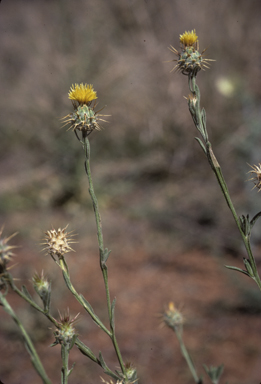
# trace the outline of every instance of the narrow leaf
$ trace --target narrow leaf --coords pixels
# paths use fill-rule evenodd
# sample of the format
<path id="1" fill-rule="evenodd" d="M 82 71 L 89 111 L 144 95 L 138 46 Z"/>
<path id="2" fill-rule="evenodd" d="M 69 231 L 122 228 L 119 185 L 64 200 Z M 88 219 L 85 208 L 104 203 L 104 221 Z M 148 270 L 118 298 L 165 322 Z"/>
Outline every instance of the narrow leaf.
<path id="1" fill-rule="evenodd" d="M 23 285 L 21 291 L 22 289 L 22 293 L 30 300 L 33 301 L 33 299 L 26 287 L 27 286 Z"/>
<path id="2" fill-rule="evenodd" d="M 102 261 L 105 263 L 106 263 L 108 259 L 111 252 L 112 251 L 107 248 L 106 247 L 103 253 Z"/>
<path id="3" fill-rule="evenodd" d="M 200 139 L 197 137 L 195 137 L 195 139 L 199 144 L 206 155 L 207 155 L 207 152 L 205 147 L 201 140 L 202 139 Z"/>
<path id="4" fill-rule="evenodd" d="M 116 299 L 115 297 L 111 305 L 111 326 L 114 331 L 115 329 L 115 311 Z"/>
<path id="5" fill-rule="evenodd" d="M 92 307 L 88 301 L 86 300 L 82 294 L 79 295 L 84 304 L 87 308 L 89 312 L 92 312 L 90 313 L 94 314 L 94 311 Z"/>
<path id="6" fill-rule="evenodd" d="M 78 339 L 77 339 L 75 343 L 75 344 L 82 354 L 88 357 L 95 362 L 98 363 L 98 359 L 97 358 L 94 354 L 89 347 L 86 346 L 83 342 Z"/>
<path id="7" fill-rule="evenodd" d="M 69 377 L 74 368 L 75 364 L 75 362 L 74 362 L 71 368 L 68 372 L 67 376 Z"/>
<path id="8" fill-rule="evenodd" d="M 247 271 L 241 269 L 236 267 L 232 266 L 225 265 L 226 268 L 240 272 L 248 276 L 249 277 L 250 277 Z"/>
<path id="9" fill-rule="evenodd" d="M 252 230 L 252 228 L 257 220 L 261 217 L 261 211 L 255 215 L 250 222 L 250 227 Z"/>

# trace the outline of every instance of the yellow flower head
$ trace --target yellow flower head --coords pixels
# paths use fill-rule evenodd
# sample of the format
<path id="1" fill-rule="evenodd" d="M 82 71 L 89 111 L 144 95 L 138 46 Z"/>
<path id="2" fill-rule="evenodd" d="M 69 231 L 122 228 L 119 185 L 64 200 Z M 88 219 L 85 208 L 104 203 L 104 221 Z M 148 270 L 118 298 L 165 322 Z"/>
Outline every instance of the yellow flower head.
<path id="1" fill-rule="evenodd" d="M 190 32 L 186 31 L 180 36 L 181 52 L 180 52 L 171 45 L 169 49 L 179 58 L 172 60 L 178 62 L 172 70 L 176 70 L 181 72 L 182 74 L 187 75 L 191 77 L 195 77 L 200 70 L 205 68 L 209 68 L 209 62 L 214 60 L 204 58 L 204 53 L 206 49 L 201 52 L 198 51 L 199 47 L 198 37 L 196 33 L 195 29 Z"/>
<path id="2" fill-rule="evenodd" d="M 70 100 L 74 101 L 78 101 L 79 104 L 82 105 L 90 103 L 93 100 L 97 99 L 97 97 L 96 93 L 93 89 L 93 85 L 85 84 L 81 83 L 80 85 L 78 84 L 72 85 L 68 95 Z"/>
<path id="3" fill-rule="evenodd" d="M 196 34 L 195 28 L 193 32 L 193 29 L 191 32 L 187 31 L 186 31 L 181 35 L 180 36 L 180 43 L 184 45 L 185 47 L 188 46 L 193 46 L 198 40 L 198 36 Z"/>

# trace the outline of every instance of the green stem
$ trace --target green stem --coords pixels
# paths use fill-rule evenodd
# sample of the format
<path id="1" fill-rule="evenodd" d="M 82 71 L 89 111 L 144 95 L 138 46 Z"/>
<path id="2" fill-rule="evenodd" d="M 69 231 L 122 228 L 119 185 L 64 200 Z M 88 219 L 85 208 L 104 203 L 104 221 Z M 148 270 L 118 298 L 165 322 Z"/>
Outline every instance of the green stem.
<path id="1" fill-rule="evenodd" d="M 201 379 L 198 376 L 195 367 L 191 358 L 183 341 L 182 334 L 182 330 L 176 328 L 174 329 L 179 342 L 180 347 L 182 354 L 185 359 L 191 373 L 195 382 L 198 384 L 202 384 L 203 383 Z"/>
<path id="2" fill-rule="evenodd" d="M 203 123 L 202 116 L 202 112 L 200 109 L 200 92 L 198 87 L 196 83 L 196 76 L 189 76 L 188 80 L 189 82 L 189 88 L 196 100 L 193 111 L 190 110 L 196 127 L 201 134 L 205 142 L 208 161 L 217 179 L 225 199 L 230 210 L 233 216 L 245 246 L 254 275 L 254 279 L 258 286 L 261 291 L 261 281 L 258 272 L 254 256 L 253 256 L 250 243 L 249 236 L 244 234 L 242 230 L 240 221 L 233 204 L 229 193 L 228 188 L 221 170 L 221 168 L 216 158 L 212 149 L 210 141 L 208 140 L 208 136 L 205 124 Z"/>
<path id="3" fill-rule="evenodd" d="M 87 302 L 82 295 L 78 294 L 78 293 L 71 282 L 69 274 L 65 260 L 61 257 L 58 264 L 62 270 L 64 279 L 67 286 L 70 291 L 76 299 L 90 315 L 95 323 L 107 334 L 111 337 L 111 333 L 105 326 L 94 312 L 90 305 Z"/>
<path id="4" fill-rule="evenodd" d="M 51 316 L 50 313 L 45 311 L 15 286 L 12 279 L 9 276 L 9 281 L 12 288 L 16 293 L 31 305 L 31 306 L 44 315 L 54 324 L 56 328 L 59 328 L 59 324 L 56 320 L 56 319 Z M 101 362 L 94 354 L 81 340 L 77 338 L 75 342 L 75 344 L 78 348 L 84 355 L 89 357 L 92 361 L 96 363 L 102 367 L 102 363 Z M 111 334 L 104 325 L 101 322 L 97 324 L 111 337 L 113 336 Z M 115 377 L 117 377 L 107 366 L 106 368 L 106 373 L 108 373 L 108 371 L 111 376 L 115 375 Z M 78 300 L 82 305 L 86 305 L 80 297 L 80 295 L 78 295 L 79 300 Z M 95 317 L 93 320 L 97 323 L 99 319 Z"/>
<path id="5" fill-rule="evenodd" d="M 98 202 L 95 194 L 92 180 L 90 164 L 90 143 L 86 135 L 83 135 L 83 147 L 85 154 L 85 168 L 88 179 L 89 185 L 89 191 L 92 201 L 96 222 L 98 242 L 99 247 L 100 259 L 100 265 L 103 276 L 105 287 L 107 303 L 111 332 L 112 333 L 111 337 L 118 360 L 123 374 L 126 376 L 126 370 L 117 341 L 115 333 L 115 328 L 112 324 L 114 320 L 112 317 L 113 316 L 112 311 L 108 280 L 108 273 L 106 264 L 104 261 L 104 248 L 102 228 L 101 219 L 98 206 Z"/>
<path id="6" fill-rule="evenodd" d="M 51 384 L 51 382 L 46 373 L 32 342 L 31 339 L 22 324 L 18 317 L 16 315 L 12 308 L 3 294 L 0 291 L 0 300 L 5 310 L 13 319 L 19 328 L 22 335 L 24 339 L 26 347 L 27 350 L 30 355 L 32 363 L 35 369 L 41 378 L 44 384 Z"/>
<path id="7" fill-rule="evenodd" d="M 61 384 L 68 384 L 69 370 L 69 351 L 67 345 L 63 345 L 62 343 L 61 348 L 62 365 L 61 376 Z"/>
<path id="8" fill-rule="evenodd" d="M 219 184 L 228 206 L 233 216 L 240 233 L 246 249 L 252 269 L 253 269 L 254 279 L 260 290 L 261 290 L 261 281 L 258 272 L 254 256 L 253 257 L 251 246 L 249 240 L 249 236 L 246 236 L 242 230 L 239 218 L 237 214 L 234 206 L 230 197 L 229 191 L 220 167 L 212 150 L 210 142 L 207 142 L 207 150 L 209 162 L 215 174 Z"/>
<path id="9" fill-rule="evenodd" d="M 57 328 L 59 327 L 58 323 L 50 314 L 50 313 L 45 311 L 40 307 L 32 300 L 30 300 L 28 296 L 27 296 L 14 285 L 14 283 L 12 283 L 11 286 L 14 291 L 15 292 L 26 301 L 34 308 L 38 311 L 45 315 Z"/>

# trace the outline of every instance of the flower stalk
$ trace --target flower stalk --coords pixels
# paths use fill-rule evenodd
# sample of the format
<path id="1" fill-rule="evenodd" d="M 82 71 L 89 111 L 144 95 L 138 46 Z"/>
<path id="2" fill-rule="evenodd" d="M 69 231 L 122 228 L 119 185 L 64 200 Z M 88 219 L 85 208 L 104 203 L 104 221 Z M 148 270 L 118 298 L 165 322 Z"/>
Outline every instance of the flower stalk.
<path id="1" fill-rule="evenodd" d="M 163 322 L 173 331 L 174 331 L 178 340 L 181 352 L 187 364 L 193 378 L 196 384 L 203 384 L 203 382 L 201 378 L 199 378 L 195 367 L 191 357 L 187 349 L 183 340 L 183 328 L 184 318 L 182 314 L 176 307 L 173 302 L 170 302 L 168 308 L 163 314 L 162 319 L 163 317 Z"/>
<path id="2" fill-rule="evenodd" d="M 32 363 L 36 371 L 41 378 L 43 383 L 46 384 L 51 384 L 51 382 L 47 375 L 38 355 L 35 349 L 31 339 L 20 320 L 15 313 L 6 298 L 0 290 L 0 302 L 3 307 L 5 310 L 12 318 L 17 325 L 24 339 L 25 345 L 28 352 L 31 358 Z"/>
<path id="3" fill-rule="evenodd" d="M 178 62 L 174 69 L 178 70 L 183 74 L 188 76 L 188 84 L 191 93 L 187 99 L 190 112 L 195 126 L 202 138 L 195 137 L 204 152 L 215 175 L 227 204 L 233 216 L 243 241 L 246 251 L 248 255 L 248 259 L 244 259 L 246 270 L 231 266 L 227 266 L 227 268 L 239 271 L 253 279 L 261 291 L 261 282 L 254 257 L 251 249 L 250 240 L 251 230 L 257 219 L 261 216 L 261 211 L 250 221 L 248 216 L 238 216 L 229 193 L 229 191 L 220 166 L 216 158 L 209 140 L 206 124 L 206 111 L 200 107 L 200 90 L 196 83 L 196 78 L 197 74 L 201 69 L 208 68 L 208 62 L 213 60 L 203 58 L 204 50 L 200 55 L 198 51 L 198 38 L 195 31 L 187 32 L 180 36 L 180 43 L 183 51 L 180 54 L 175 48 L 171 47 L 171 51 L 175 53 L 179 58 Z M 257 175 L 253 178 L 258 189 L 259 185 L 259 167 L 254 166 L 250 172 Z"/>
<path id="4" fill-rule="evenodd" d="M 252 276 L 248 270 L 243 270 L 230 266 L 226 266 L 230 269 L 237 270 L 247 275 L 253 279 L 261 291 L 261 282 L 260 278 L 250 244 L 250 235 L 251 225 L 249 225 L 249 230 L 244 229 L 242 222 L 245 218 L 243 215 L 242 218 L 239 217 L 234 206 L 225 180 L 220 166 L 213 151 L 211 143 L 208 138 L 208 135 L 206 127 L 206 114 L 205 110 L 200 108 L 200 90 L 196 83 L 196 77 L 192 72 L 188 77 L 189 88 L 193 95 L 188 98 L 188 106 L 194 123 L 197 129 L 200 133 L 204 142 L 203 142 L 198 138 L 196 138 L 207 157 L 209 163 L 216 177 L 226 202 L 233 216 L 243 241 L 248 257 L 248 261 L 252 269 Z"/>
<path id="5" fill-rule="evenodd" d="M 69 97 L 73 104 L 74 112 L 64 117 L 65 125 L 70 124 L 69 129 L 73 130 L 77 138 L 82 144 L 85 156 L 85 170 L 88 178 L 89 190 L 93 206 L 96 222 L 98 243 L 99 249 L 100 267 L 102 272 L 105 288 L 108 313 L 110 326 L 110 331 L 105 327 L 94 313 L 89 303 L 84 299 L 82 295 L 78 295 L 71 283 L 68 269 L 64 257 L 60 257 L 57 263 L 62 269 L 65 281 L 68 287 L 76 298 L 84 307 L 98 325 L 108 334 L 111 339 L 121 368 L 121 372 L 116 371 L 123 380 L 127 379 L 126 368 L 123 361 L 116 337 L 115 328 L 114 314 L 116 299 L 111 302 L 108 279 L 108 269 L 106 263 L 111 252 L 104 246 L 101 219 L 99 211 L 97 198 L 95 194 L 92 180 L 90 162 L 90 143 L 87 137 L 95 130 L 100 130 L 99 121 L 104 121 L 99 113 L 94 111 L 96 103 L 92 106 L 93 101 L 97 99 L 97 95 L 92 85 L 84 84 L 76 84 L 70 88 Z M 99 359 L 106 372 L 106 366 L 101 354 Z M 80 139 L 78 132 L 82 133 Z"/>
<path id="6" fill-rule="evenodd" d="M 85 170 L 88 178 L 89 186 L 89 192 L 91 197 L 96 220 L 97 234 L 99 248 L 100 262 L 100 266 L 102 273 L 105 286 L 106 295 L 108 312 L 110 324 L 111 334 L 111 339 L 113 343 L 116 354 L 121 368 L 122 373 L 126 378 L 126 371 L 125 367 L 118 344 L 116 337 L 115 330 L 114 313 L 115 303 L 115 299 L 111 305 L 109 286 L 108 281 L 108 269 L 106 263 L 109 256 L 110 252 L 106 247 L 104 250 L 104 246 L 102 228 L 101 219 L 98 206 L 98 202 L 95 194 L 92 180 L 90 162 L 90 143 L 88 138 L 86 134 L 83 134 L 83 139 L 82 143 L 85 155 Z"/>

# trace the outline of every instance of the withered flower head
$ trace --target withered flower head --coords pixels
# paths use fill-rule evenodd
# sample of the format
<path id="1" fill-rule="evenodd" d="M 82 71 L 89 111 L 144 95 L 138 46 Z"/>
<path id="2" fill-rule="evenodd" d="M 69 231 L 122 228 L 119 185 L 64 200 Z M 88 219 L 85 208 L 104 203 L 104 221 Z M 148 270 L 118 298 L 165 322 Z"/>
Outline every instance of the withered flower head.
<path id="1" fill-rule="evenodd" d="M 102 383 L 107 384 L 113 384 L 115 383 L 111 380 L 109 381 L 105 381 L 101 376 Z M 117 381 L 115 384 L 123 384 L 123 381 L 121 380 L 122 381 L 118 380 Z"/>
<path id="2" fill-rule="evenodd" d="M 196 76 L 200 70 L 205 68 L 209 68 L 209 61 L 215 61 L 213 60 L 204 58 L 203 55 L 206 49 L 202 51 L 202 53 L 199 52 L 199 44 L 195 29 L 191 31 L 185 31 L 180 37 L 181 53 L 172 46 L 169 48 L 174 54 L 178 56 L 178 60 L 174 59 L 173 61 L 177 61 L 176 66 L 172 70 L 180 71 L 183 75 Z"/>
<path id="3" fill-rule="evenodd" d="M 65 254 L 71 251 L 75 251 L 69 245 L 76 242 L 72 241 L 72 237 L 71 232 L 68 233 L 64 231 L 67 229 L 68 225 L 65 228 L 61 229 L 59 228 L 57 231 L 54 229 L 45 232 L 46 237 L 45 238 L 45 243 L 42 244 L 47 246 L 42 250 L 44 250 L 48 251 L 45 253 L 50 254 L 55 260 L 55 257 L 61 258 Z"/>
<path id="4" fill-rule="evenodd" d="M 261 163 L 257 164 L 259 165 L 251 165 L 249 166 L 253 169 L 248 172 L 249 173 L 250 173 L 254 176 L 248 180 L 250 181 L 253 181 L 255 185 L 254 184 L 254 188 L 257 188 L 259 193 L 261 189 Z"/>
<path id="5" fill-rule="evenodd" d="M 14 254 L 11 250 L 15 248 L 17 248 L 17 246 L 12 246 L 7 244 L 10 239 L 14 237 L 17 233 L 15 233 L 8 237 L 2 237 L 4 226 L 2 226 L 2 227 L 0 230 L 0 273 L 2 273 L 6 270 L 6 266 L 14 255 Z"/>

